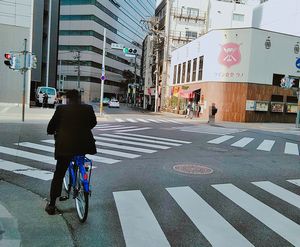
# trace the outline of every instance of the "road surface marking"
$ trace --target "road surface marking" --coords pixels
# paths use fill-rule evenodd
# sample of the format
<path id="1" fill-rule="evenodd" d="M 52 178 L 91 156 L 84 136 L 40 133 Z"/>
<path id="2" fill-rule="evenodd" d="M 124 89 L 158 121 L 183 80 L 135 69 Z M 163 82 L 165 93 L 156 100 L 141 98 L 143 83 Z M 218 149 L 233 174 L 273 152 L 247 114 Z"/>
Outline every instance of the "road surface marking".
<path id="1" fill-rule="evenodd" d="M 231 146 L 238 147 L 244 147 L 249 144 L 253 139 L 254 141 L 254 138 L 245 137 L 236 142 L 232 144 L 231 145 Z"/>
<path id="2" fill-rule="evenodd" d="M 211 244 L 213 246 L 218 247 L 247 246 L 254 246 L 244 237 L 232 226 L 216 211 L 197 194 L 189 187 L 175 187 L 173 188 L 166 188 L 166 189 L 199 230 Z"/>
<path id="3" fill-rule="evenodd" d="M 4 207 L 1 203 L 0 206 L 0 218 L 13 218 L 13 217 L 10 213 L 6 208 L 7 207 Z M 0 162 L 2 161 L 1 159 Z M 2 239 L 1 237 L 1 239 L 0 242 Z"/>
<path id="4" fill-rule="evenodd" d="M 120 130 L 116 131 L 119 133 L 120 132 L 127 132 L 138 131 L 151 129 L 153 128 L 148 127 L 145 127 L 141 128 L 132 129 L 124 130 Z"/>
<path id="5" fill-rule="evenodd" d="M 6 107 L 0 111 L 0 114 L 6 113 L 10 108 L 11 107 Z"/>
<path id="6" fill-rule="evenodd" d="M 183 124 L 179 122 L 174 120 L 167 119 L 165 120 L 172 123 L 181 124 Z"/>
<path id="7" fill-rule="evenodd" d="M 252 184 L 253 184 L 268 192 L 277 197 L 300 209 L 300 196 L 285 189 L 271 182 L 267 181 L 262 181 L 260 182 L 252 182 Z"/>
<path id="8" fill-rule="evenodd" d="M 111 128 L 124 127 L 124 125 L 103 125 L 105 126 L 94 127 L 94 129 L 104 129 Z"/>
<path id="9" fill-rule="evenodd" d="M 126 136 L 123 136 L 111 134 L 101 134 L 101 136 L 111 137 L 116 138 L 128 140 L 138 141 L 150 143 L 160 144 L 172 146 L 181 146 L 182 144 L 166 142 L 163 141 L 151 140 L 143 138 L 139 138 Z"/>
<path id="10" fill-rule="evenodd" d="M 300 225 L 292 221 L 286 217 L 282 215 L 270 207 L 264 204 L 245 192 L 241 190 L 235 186 L 231 184 L 221 184 L 217 185 L 212 185 L 213 187 L 236 204 L 242 208 L 260 221 L 279 235 L 288 241 L 295 246 L 300 246 Z"/>
<path id="11" fill-rule="evenodd" d="M 144 143 L 140 143 L 131 141 L 127 141 L 123 140 L 109 138 L 97 136 L 95 136 L 93 137 L 97 140 L 107 141 L 110 142 L 114 142 L 127 144 L 131 144 L 137 146 L 141 146 L 153 148 L 162 149 L 169 149 L 170 147 L 160 145 L 156 145 Z"/>
<path id="12" fill-rule="evenodd" d="M 97 145 L 111 147 L 113 148 L 126 150 L 139 152 L 144 153 L 154 153 L 158 151 L 155 150 L 147 149 L 134 147 L 123 145 L 114 144 L 105 142 L 101 142 L 97 141 L 95 144 Z"/>
<path id="13" fill-rule="evenodd" d="M 289 182 L 294 184 L 298 186 L 300 186 L 300 179 L 296 179 L 294 180 L 286 180 Z"/>
<path id="14" fill-rule="evenodd" d="M 44 170 L 40 170 L 32 167 L 20 164 L 13 162 L 8 161 L 0 159 L 0 169 L 13 172 L 13 173 L 20 174 L 35 178 L 40 179 L 46 181 L 51 180 L 53 177 L 53 173 L 49 171 Z"/>
<path id="15" fill-rule="evenodd" d="M 144 119 L 138 118 L 137 119 L 137 120 L 143 122 L 148 123 L 150 122 Z"/>
<path id="16" fill-rule="evenodd" d="M 30 152 L 23 151 L 16 149 L 0 146 L 0 153 L 2 153 L 6 154 L 23 158 L 37 161 L 42 162 L 49 164 L 54 165 L 56 164 L 56 160 L 52 157 L 43 155 L 37 154 Z"/>
<path id="17" fill-rule="evenodd" d="M 275 142 L 274 140 L 265 140 L 258 146 L 257 150 L 267 151 L 271 151 L 272 148 Z"/>
<path id="18" fill-rule="evenodd" d="M 116 130 L 129 129 L 135 128 L 138 126 L 128 126 L 126 127 L 118 127 L 108 128 L 96 129 L 99 130 L 103 131 L 108 130 L 112 130 L 112 131 Z"/>
<path id="19" fill-rule="evenodd" d="M 137 137 L 141 137 L 151 139 L 158 140 L 167 141 L 180 143 L 185 144 L 189 144 L 193 142 L 191 142 L 185 141 L 173 139 L 165 138 L 156 137 L 152 136 L 142 135 L 138 134 L 134 134 L 120 133 L 121 135 L 132 136 Z"/>
<path id="20" fill-rule="evenodd" d="M 286 154 L 299 155 L 298 145 L 293 143 L 286 142 L 285 147 L 284 153 Z"/>
<path id="21" fill-rule="evenodd" d="M 113 192 L 113 194 L 115 201 L 120 220 L 123 233 L 125 241 L 127 247 L 139 247 L 143 246 L 152 247 L 170 247 L 170 245 L 146 200 L 140 191 L 136 190 L 137 191 L 129 191 Z"/>
<path id="22" fill-rule="evenodd" d="M 114 119 L 118 122 L 125 122 L 125 120 L 118 118 Z"/>
<path id="23" fill-rule="evenodd" d="M 234 137 L 234 136 L 233 136 L 226 135 L 219 137 L 215 139 L 208 141 L 207 143 L 215 144 L 219 144 L 224 142 Z"/>
<path id="24" fill-rule="evenodd" d="M 160 123 L 158 120 L 150 119 L 146 119 L 151 122 Z"/>
<path id="25" fill-rule="evenodd" d="M 129 122 L 135 122 L 133 123 L 139 122 L 135 120 L 130 118 L 125 119 Z"/>
<path id="26" fill-rule="evenodd" d="M 54 153 L 54 147 L 51 147 L 28 142 L 25 142 L 21 143 L 16 143 L 16 145 L 23 146 L 23 147 L 27 147 L 39 150 L 50 152 Z M 121 161 L 120 160 L 116 160 L 104 157 L 102 157 L 94 155 L 87 155 L 85 156 L 94 161 L 95 161 L 107 164 L 112 164 L 116 163 Z M 103 150 L 98 150 L 102 153 L 106 153 L 106 151 L 111 152 L 110 150 L 105 150 L 101 149 Z M 120 156 L 119 154 L 118 156 Z"/>

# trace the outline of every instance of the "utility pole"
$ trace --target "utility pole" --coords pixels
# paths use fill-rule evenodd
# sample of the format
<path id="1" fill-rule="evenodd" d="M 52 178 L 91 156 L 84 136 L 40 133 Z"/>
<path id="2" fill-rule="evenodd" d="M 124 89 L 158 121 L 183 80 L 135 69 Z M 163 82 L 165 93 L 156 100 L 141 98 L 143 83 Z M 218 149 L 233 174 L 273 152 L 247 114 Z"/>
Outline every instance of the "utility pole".
<path id="1" fill-rule="evenodd" d="M 156 52 L 156 73 L 155 77 L 156 75 L 155 88 L 155 107 L 154 111 L 157 112 L 158 110 L 158 92 L 159 76 L 159 56 L 158 58 L 159 54 L 159 36 L 157 35 Z"/>
<path id="2" fill-rule="evenodd" d="M 106 48 L 106 28 L 104 28 L 103 41 L 103 46 L 102 63 L 102 67 L 101 84 L 100 101 L 100 116 L 104 115 L 103 114 L 103 101 L 104 89 L 105 73 L 105 64 Z"/>
<path id="3" fill-rule="evenodd" d="M 134 101 L 134 106 L 136 106 L 136 93 L 137 89 L 136 91 L 137 87 L 137 77 L 136 70 L 137 70 L 136 66 L 136 62 L 137 54 L 135 54 L 134 61 L 135 61 L 134 74 L 134 87 L 133 91 L 134 89 L 133 93 Z"/>

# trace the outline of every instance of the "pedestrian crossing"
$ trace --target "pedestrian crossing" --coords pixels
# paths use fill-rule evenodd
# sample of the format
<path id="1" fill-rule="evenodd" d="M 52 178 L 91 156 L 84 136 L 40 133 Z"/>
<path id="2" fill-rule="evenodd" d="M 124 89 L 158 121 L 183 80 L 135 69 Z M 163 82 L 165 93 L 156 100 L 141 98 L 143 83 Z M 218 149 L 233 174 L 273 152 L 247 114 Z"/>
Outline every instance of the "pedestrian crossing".
<path id="1" fill-rule="evenodd" d="M 239 221 L 248 221 L 248 219 L 242 219 L 238 211 L 247 212 L 249 217 L 263 224 L 265 228 L 269 229 L 271 234 L 278 235 L 292 246 L 300 246 L 300 225 L 288 216 L 284 215 L 286 211 L 279 211 L 271 207 L 266 201 L 259 201 L 259 194 L 266 192 L 268 197 L 276 197 L 279 203 L 287 203 L 291 206 L 295 206 L 297 211 L 296 216 L 300 211 L 300 196 L 270 181 L 258 181 L 247 184 L 250 186 L 255 186 L 260 190 L 254 194 L 249 191 L 249 187 L 242 189 L 232 183 L 207 185 L 213 190 L 220 195 L 225 207 L 217 211 L 212 202 L 208 203 L 206 198 L 189 186 L 169 187 L 164 189 L 172 199 L 168 208 L 179 210 L 184 212 L 184 216 L 190 219 L 194 226 L 211 245 L 218 247 L 247 246 L 252 247 L 256 244 L 250 241 L 256 238 L 255 236 L 250 240 L 246 238 L 245 232 L 240 232 L 240 229 L 225 218 L 231 207 L 235 208 L 231 219 L 234 223 L 234 218 Z M 160 219 L 147 203 L 153 200 L 148 192 L 146 197 L 141 190 L 131 190 L 113 192 L 113 195 L 125 242 L 127 247 L 148 246 L 172 246 L 168 240 L 168 230 L 161 226 L 166 226 L 166 222 L 160 224 Z M 292 186 L 300 186 L 300 179 L 286 180 Z M 253 234 L 260 234 L 262 231 L 255 229 Z M 197 243 L 184 246 L 198 246 Z M 159 209 L 167 205 L 158 205 Z M 269 239 L 268 246 L 273 246 Z M 160 201 L 165 202 L 164 197 Z M 218 204 L 223 203 L 219 201 Z"/>
<path id="2" fill-rule="evenodd" d="M 139 131 L 153 129 L 150 127 L 144 127 L 132 126 L 116 125 L 104 124 L 100 124 L 102 125 L 97 125 L 94 129 L 98 131 L 102 131 L 119 132 L 128 132 Z"/>
<path id="3" fill-rule="evenodd" d="M 130 118 L 121 118 L 117 117 L 119 118 L 112 118 L 113 121 L 120 123 L 130 122 L 131 123 L 136 123 L 140 122 L 145 123 L 158 123 L 156 124 L 163 123 L 168 123 L 179 124 L 179 125 L 184 123 L 178 120 L 162 118 L 138 118 L 134 117 Z"/>
<path id="4" fill-rule="evenodd" d="M 244 148 L 248 145 L 255 140 L 255 138 L 249 137 L 243 137 L 236 141 L 230 144 L 235 137 L 236 136 L 227 135 L 223 135 L 223 136 L 207 141 L 207 143 L 212 144 L 218 145 L 221 144 L 229 144 L 233 147 Z M 289 142 L 285 142 L 284 150 L 282 150 L 283 153 L 289 155 L 298 155 L 299 157 L 299 145 L 296 143 Z M 256 150 L 269 152 L 273 150 L 275 143 L 276 145 L 276 141 L 274 140 L 265 139 L 257 146 Z"/>
<path id="5" fill-rule="evenodd" d="M 230 135 L 232 134 L 242 132 L 247 130 L 245 129 L 227 128 L 214 126 L 206 125 L 197 125 L 195 126 L 190 126 L 174 127 L 172 128 L 179 130 L 179 131 L 196 133 L 203 134 L 226 135 Z"/>
<path id="6" fill-rule="evenodd" d="M 179 147 L 186 144 L 192 144 L 188 141 L 158 137 L 150 135 L 138 135 L 138 134 L 118 132 L 117 134 L 103 134 L 95 135 L 97 151 L 97 155 L 85 155 L 94 162 L 105 165 L 110 165 L 119 163 L 124 159 L 135 159 L 147 154 L 151 154 L 172 148 Z M 0 159 L 0 170 L 6 170 L 6 171 L 46 181 L 51 180 L 53 176 L 53 172 L 47 171 L 47 169 L 38 169 L 28 165 L 28 161 L 38 162 L 43 164 L 56 165 L 56 161 L 53 154 L 55 150 L 54 145 L 55 141 L 52 139 L 47 139 L 36 142 L 22 142 L 11 144 L 15 146 L 8 147 L 0 146 L 0 154 L 12 157 L 10 160 Z M 27 164 L 22 164 L 14 159 L 18 158 Z"/>

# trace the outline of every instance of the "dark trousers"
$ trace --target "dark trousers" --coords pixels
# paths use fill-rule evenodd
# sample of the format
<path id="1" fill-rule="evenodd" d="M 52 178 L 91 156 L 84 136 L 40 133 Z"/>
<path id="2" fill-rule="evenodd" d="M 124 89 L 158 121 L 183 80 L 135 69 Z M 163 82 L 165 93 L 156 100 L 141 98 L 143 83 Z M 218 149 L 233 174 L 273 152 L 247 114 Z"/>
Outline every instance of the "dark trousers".
<path id="1" fill-rule="evenodd" d="M 50 194 L 50 199 L 52 203 L 54 203 L 56 199 L 56 198 L 61 196 L 62 187 L 63 179 L 67 170 L 72 157 L 68 156 L 64 157 L 61 157 L 57 158 L 56 170 L 55 170 L 53 178 L 51 185 Z"/>

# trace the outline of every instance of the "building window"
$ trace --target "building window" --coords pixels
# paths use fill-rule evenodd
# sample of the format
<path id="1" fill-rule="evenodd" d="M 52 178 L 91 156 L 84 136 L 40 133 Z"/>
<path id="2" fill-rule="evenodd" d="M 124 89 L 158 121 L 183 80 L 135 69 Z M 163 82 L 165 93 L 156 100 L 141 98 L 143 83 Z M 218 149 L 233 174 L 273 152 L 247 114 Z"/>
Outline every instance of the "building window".
<path id="1" fill-rule="evenodd" d="M 196 17 L 199 16 L 199 9 L 195 8 L 189 8 L 188 6 L 187 11 L 188 15 L 192 17 Z"/>
<path id="2" fill-rule="evenodd" d="M 197 58 L 195 58 L 194 60 L 193 58 L 193 62 L 192 77 L 192 81 L 196 81 L 196 77 L 197 63 Z"/>
<path id="3" fill-rule="evenodd" d="M 182 81 L 181 79 L 182 83 L 185 83 L 186 67 L 186 62 L 183 63 L 182 74 Z"/>
<path id="4" fill-rule="evenodd" d="M 178 67 L 178 72 L 177 76 L 178 74 L 177 79 L 177 84 L 181 83 L 180 78 L 181 80 L 180 76 L 181 70 L 181 64 L 179 64 Z"/>
<path id="5" fill-rule="evenodd" d="M 191 77 L 190 79 L 191 75 L 191 60 L 188 61 L 187 70 L 187 82 L 191 82 L 190 81 Z"/>
<path id="6" fill-rule="evenodd" d="M 176 74 L 177 70 L 177 65 L 174 66 L 173 79 L 173 84 L 176 84 L 176 81 L 177 77 L 176 79 L 177 72 Z"/>
<path id="7" fill-rule="evenodd" d="M 198 79 L 199 81 L 202 80 L 203 74 L 203 62 L 204 56 L 201 56 L 199 59 L 198 75 Z"/>
<path id="8" fill-rule="evenodd" d="M 197 38 L 197 32 L 190 31 L 186 31 L 186 37 L 191 38 Z"/>
<path id="9" fill-rule="evenodd" d="M 233 14 L 233 18 L 231 18 L 235 21 L 242 22 L 244 22 L 244 15 L 242 14 Z"/>

